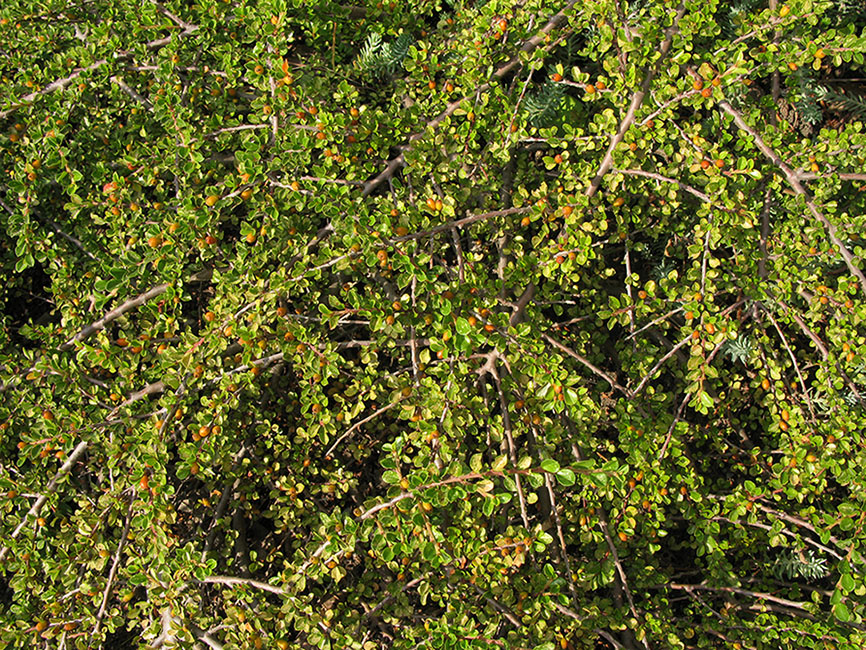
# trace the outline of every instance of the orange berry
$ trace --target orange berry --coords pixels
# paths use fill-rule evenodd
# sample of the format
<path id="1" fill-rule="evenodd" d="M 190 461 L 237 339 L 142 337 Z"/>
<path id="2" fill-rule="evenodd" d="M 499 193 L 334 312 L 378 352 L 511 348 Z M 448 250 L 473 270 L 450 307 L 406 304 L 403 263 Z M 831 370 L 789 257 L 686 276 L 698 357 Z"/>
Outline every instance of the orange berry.
<path id="1" fill-rule="evenodd" d="M 585 86 L 585 90 L 587 94 L 594 94 L 596 91 L 596 87 L 592 84 L 588 84 Z"/>
<path id="2" fill-rule="evenodd" d="M 697 91 L 699 91 L 703 89 L 704 85 L 704 83 L 702 79 L 697 79 L 693 81 L 693 89 Z"/>
<path id="3" fill-rule="evenodd" d="M 709 98 L 712 94 L 712 88 L 710 87 L 706 87 L 708 88 L 704 88 L 701 92 L 702 97 L 707 98 Z"/>
<path id="4" fill-rule="evenodd" d="M 552 81 L 556 82 L 560 82 L 564 79 L 562 75 L 558 73 L 554 73 L 551 77 Z"/>

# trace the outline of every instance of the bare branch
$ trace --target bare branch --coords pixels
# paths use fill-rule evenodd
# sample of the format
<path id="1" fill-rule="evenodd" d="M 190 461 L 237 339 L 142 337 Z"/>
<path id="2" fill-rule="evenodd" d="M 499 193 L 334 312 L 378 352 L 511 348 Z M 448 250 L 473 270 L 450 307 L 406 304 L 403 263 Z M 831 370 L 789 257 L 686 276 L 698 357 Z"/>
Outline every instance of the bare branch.
<path id="1" fill-rule="evenodd" d="M 705 203 L 715 204 L 711 197 L 697 189 L 677 179 L 669 178 L 657 173 L 636 169 L 625 169 L 611 168 L 609 173 L 620 173 L 624 175 L 639 176 L 649 178 L 663 182 L 677 185 L 682 190 L 688 192 Z M 722 207 L 727 210 L 723 205 Z"/>
<path id="2" fill-rule="evenodd" d="M 721 100 L 717 105 L 731 116 L 739 128 L 753 138 L 756 146 L 774 165 L 780 169 L 794 192 L 803 198 L 811 214 L 823 224 L 830 240 L 839 251 L 849 270 L 859 281 L 861 291 L 866 292 L 866 275 L 854 264 L 854 257 L 837 235 L 837 228 L 818 208 L 800 182 L 798 176 L 788 164 L 774 151 L 769 147 L 752 127 L 748 125 L 742 115 L 725 100 Z"/>
<path id="3" fill-rule="evenodd" d="M 162 283 L 135 297 L 127 300 L 98 320 L 87 326 L 80 331 L 74 336 L 61 345 L 59 349 L 63 351 L 71 349 L 75 344 L 82 341 L 132 309 L 146 303 L 150 300 L 164 293 L 171 286 L 167 283 Z"/>
<path id="4" fill-rule="evenodd" d="M 596 194 L 605 176 L 613 165 L 613 155 L 616 148 L 634 122 L 637 110 L 641 105 L 672 44 L 674 36 L 678 30 L 679 21 L 685 13 L 685 4 L 681 3 L 678 8 L 672 24 L 666 31 L 665 38 L 658 48 L 659 56 L 654 65 L 648 70 L 640 87 L 633 95 L 628 109 L 620 124 L 619 129 L 612 139 L 596 174 L 584 193 L 590 198 Z"/>
<path id="5" fill-rule="evenodd" d="M 103 594 L 101 603 L 96 615 L 96 621 L 91 636 L 92 643 L 100 630 L 102 620 L 104 616 L 109 597 L 120 561 L 123 549 L 126 543 L 131 521 L 132 510 L 136 495 L 134 489 L 130 489 L 130 498 L 124 525 L 109 573 Z"/>
<path id="6" fill-rule="evenodd" d="M 666 361 L 674 355 L 691 340 L 691 337 L 687 337 L 672 347 L 672 349 L 660 359 L 656 363 L 647 374 L 640 382 L 634 391 L 633 395 L 636 396 L 645 386 Z"/>
<path id="7" fill-rule="evenodd" d="M 10 108 L 0 112 L 0 119 L 3 119 L 20 108 L 31 103 L 39 97 L 64 89 L 85 73 L 99 68 L 110 63 L 108 58 L 96 61 L 88 66 L 75 71 L 67 77 L 54 81 L 43 88 L 23 96 Z M 174 37 L 170 36 L 145 43 L 145 47 L 150 50 L 158 49 L 170 43 Z M 184 38 L 198 30 L 198 26 L 183 22 L 185 29 L 177 35 Z M 117 54 L 111 61 L 125 60 L 133 57 L 131 51 Z"/>
<path id="8" fill-rule="evenodd" d="M 367 182 L 362 192 L 363 197 L 368 196 L 384 182 L 394 176 L 398 170 L 402 168 L 405 163 L 404 153 L 411 148 L 413 143 L 421 138 L 428 130 L 437 128 L 439 124 L 454 113 L 462 103 L 490 89 L 492 82 L 486 82 L 475 88 L 473 92 L 450 103 L 443 112 L 428 122 L 422 130 L 409 136 L 408 143 L 399 147 L 400 153 L 389 162 L 385 169 L 375 177 Z M 564 8 L 552 17 L 544 27 L 533 37 L 527 40 L 520 48 L 520 54 L 531 52 L 544 42 L 545 37 L 566 19 L 567 12 L 576 4 L 578 0 L 571 0 Z M 517 55 L 493 73 L 494 80 L 499 80 L 520 64 L 521 56 Z"/>
<path id="9" fill-rule="evenodd" d="M 57 471 L 49 483 L 10 535 L 11 541 L 18 537 L 23 529 L 31 519 L 37 517 L 42 508 L 48 500 L 49 495 L 53 493 L 61 479 L 65 477 L 79 458 L 85 451 L 89 444 L 87 441 L 81 441 L 69 455 L 67 459 L 64 463 Z M 9 551 L 9 547 L 5 546 L 0 551 L 0 562 L 4 561 Z"/>
<path id="10" fill-rule="evenodd" d="M 114 75 L 109 79 L 133 99 L 141 104 L 149 111 L 153 111 L 153 104 L 146 98 L 142 96 L 126 84 L 120 76 Z"/>

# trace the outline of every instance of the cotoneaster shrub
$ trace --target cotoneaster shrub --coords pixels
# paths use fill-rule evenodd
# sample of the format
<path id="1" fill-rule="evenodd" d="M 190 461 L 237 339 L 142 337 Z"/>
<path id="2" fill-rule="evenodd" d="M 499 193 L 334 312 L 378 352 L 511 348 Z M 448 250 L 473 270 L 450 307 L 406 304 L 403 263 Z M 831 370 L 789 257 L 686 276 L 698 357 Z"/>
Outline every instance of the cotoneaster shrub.
<path id="1" fill-rule="evenodd" d="M 864 645 L 864 445 L 864 143 L 861 106 L 865 19 L 855 3 L 814 0 L 510 2 L 308 2 L 281 0 L 203 2 L 7 0 L 0 9 L 0 265 L 0 496 L 0 647 L 421 648 L 794 648 L 859 649 Z"/>

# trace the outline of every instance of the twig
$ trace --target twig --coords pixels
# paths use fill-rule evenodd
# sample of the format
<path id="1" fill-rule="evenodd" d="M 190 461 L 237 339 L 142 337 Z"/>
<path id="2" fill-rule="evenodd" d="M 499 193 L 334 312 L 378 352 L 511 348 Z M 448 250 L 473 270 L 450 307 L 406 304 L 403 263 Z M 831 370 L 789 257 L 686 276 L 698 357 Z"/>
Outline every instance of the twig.
<path id="1" fill-rule="evenodd" d="M 849 180 L 866 181 L 866 174 L 860 173 L 832 172 L 828 174 L 821 174 L 810 172 L 797 172 L 796 177 L 802 181 L 806 181 L 833 176 L 837 177 L 841 180 Z"/>
<path id="2" fill-rule="evenodd" d="M 414 324 L 410 326 L 410 352 L 414 382 L 416 386 L 420 386 L 419 362 L 418 349 Z M 410 294 L 411 305 L 414 311 L 417 303 L 416 298 L 417 275 L 413 273 L 411 284 Z"/>
<path id="3" fill-rule="evenodd" d="M 760 497 L 755 500 L 756 506 L 765 512 L 788 522 L 804 528 L 810 531 L 817 536 L 821 536 L 819 532 L 808 522 L 800 518 L 772 508 L 763 505 L 764 499 Z M 826 538 L 839 548 L 845 548 L 845 545 L 835 536 L 830 535 Z M 862 558 L 858 552 L 857 557 L 858 561 L 863 562 Z"/>
<path id="4" fill-rule="evenodd" d="M 670 425 L 666 435 L 666 437 L 658 456 L 660 462 L 664 457 L 676 426 L 680 420 L 683 411 L 693 393 L 687 392 L 686 393 L 678 408 L 674 418 Z"/>
<path id="5" fill-rule="evenodd" d="M 511 208 L 482 213 L 454 220 L 426 230 L 390 239 L 388 243 L 397 243 L 425 238 L 442 232 L 449 231 L 455 228 L 461 228 L 477 222 L 501 216 L 508 216 L 522 214 L 531 210 L 530 206 L 523 207 Z"/>
<path id="6" fill-rule="evenodd" d="M 25 95 L 19 99 L 17 103 L 10 108 L 0 112 L 0 119 L 4 119 L 9 115 L 42 95 L 46 95 L 58 90 L 63 90 L 83 74 L 99 68 L 108 64 L 109 59 L 105 58 L 97 61 L 84 68 L 77 70 L 63 79 L 56 80 L 40 90 Z M 172 42 L 172 36 L 151 41 L 145 44 L 145 48 L 151 50 L 158 49 Z M 178 35 L 184 37 L 190 35 L 199 28 L 197 26 L 186 23 L 188 27 Z M 125 60 L 133 57 L 133 52 L 124 52 L 111 59 L 112 61 Z"/>
<path id="7" fill-rule="evenodd" d="M 854 263 L 854 257 L 837 235 L 837 228 L 819 209 L 801 184 L 797 175 L 785 161 L 769 147 L 755 130 L 746 123 L 742 115 L 725 100 L 718 101 L 718 106 L 731 116 L 739 128 L 753 138 L 756 146 L 774 165 L 780 169 L 791 187 L 797 195 L 802 196 L 811 214 L 823 224 L 830 240 L 839 251 L 849 270 L 859 281 L 861 291 L 866 292 L 866 276 Z"/>
<path id="8" fill-rule="evenodd" d="M 626 594 L 629 604 L 630 610 L 635 618 L 639 619 L 627 582 L 624 570 L 619 559 L 618 553 L 609 532 L 609 525 L 606 511 L 603 507 L 599 507 L 597 511 L 601 528 L 616 568 L 618 581 L 616 585 Z M 583 457 L 576 443 L 572 442 L 571 446 L 572 454 L 577 462 L 581 462 Z M 632 631 L 627 631 L 626 639 L 631 646 L 636 640 Z M 622 605 L 621 595 L 614 589 L 614 599 L 618 606 Z M 573 429 L 573 426 L 570 420 L 564 417 L 565 422 L 567 426 Z M 645 638 L 642 642 L 645 648 L 648 648 L 648 642 Z"/>
<path id="9" fill-rule="evenodd" d="M 628 602 L 629 608 L 633 616 L 637 619 L 639 618 L 622 563 L 619 557 L 617 549 L 610 534 L 609 525 L 606 517 L 599 511 L 599 522 L 605 539 L 609 549 L 624 593 Z M 645 647 L 649 647 L 646 638 L 641 642 Z"/>
<path id="10" fill-rule="evenodd" d="M 516 628 L 521 628 L 522 625 L 512 612 L 495 600 L 486 595 L 482 589 L 476 585 L 472 584 L 477 593 L 483 597 L 485 601 L 493 607 L 493 609 L 500 613 Z"/>
<path id="11" fill-rule="evenodd" d="M 778 323 L 769 310 L 765 310 L 764 312 L 770 320 L 777 332 L 792 362 L 794 368 L 797 375 L 813 421 L 815 420 L 815 413 L 813 405 L 807 389 L 803 375 L 796 357 L 788 344 L 787 338 L 784 334 Z"/>
<path id="12" fill-rule="evenodd" d="M 756 592 L 735 587 L 713 587 L 703 584 L 692 585 L 673 583 L 669 583 L 670 589 L 689 591 L 688 590 L 733 593 L 771 602 L 779 604 L 792 609 L 808 611 L 807 604 L 793 601 L 762 592 Z"/>
<path id="13" fill-rule="evenodd" d="M 637 344 L 634 340 L 635 324 L 635 310 L 630 308 L 628 312 L 629 320 L 629 337 L 632 341 L 633 352 L 637 350 Z M 624 262 L 626 279 L 631 278 L 631 268 L 630 247 L 627 239 L 624 246 Z M 626 290 L 630 304 L 634 305 L 633 294 L 633 290 L 631 282 L 626 282 Z"/>
<path id="14" fill-rule="evenodd" d="M 813 342 L 821 353 L 825 362 L 829 357 L 829 350 L 820 338 L 812 331 L 795 310 L 794 310 L 781 299 L 774 297 L 775 302 L 785 309 L 800 328 Z M 838 361 L 835 361 L 835 367 L 858 401 L 862 406 L 866 406 L 866 402 L 860 392 L 856 385 L 850 378 Z"/>
<path id="15" fill-rule="evenodd" d="M 339 437 L 325 453 L 326 456 L 331 455 L 338 445 L 355 431 L 368 422 L 398 405 L 404 400 L 400 399 L 374 411 L 373 413 L 352 425 L 348 430 Z"/>
<path id="16" fill-rule="evenodd" d="M 655 63 L 646 74 L 640 88 L 633 95 L 628 109 L 620 124 L 619 129 L 612 139 L 596 174 L 590 183 L 585 193 L 589 197 L 595 196 L 605 176 L 613 165 L 613 153 L 633 123 L 638 109 L 641 105 L 672 44 L 673 38 L 678 29 L 678 24 L 685 12 L 685 4 L 681 3 L 678 8 L 672 24 L 666 31 L 665 37 L 658 49 L 659 56 Z"/>
<path id="17" fill-rule="evenodd" d="M 364 618 L 371 618 L 383 607 L 389 602 L 394 599 L 394 594 L 389 594 L 384 598 L 375 606 L 364 614 Z M 411 580 L 403 585 L 400 590 L 401 594 L 417 584 L 429 576 L 425 575 Z"/>
<path id="18" fill-rule="evenodd" d="M 10 535 L 9 539 L 14 540 L 18 537 L 30 518 L 37 516 L 48 499 L 49 495 L 53 493 L 59 482 L 70 470 L 87 448 L 89 444 L 87 441 L 81 441 L 70 454 L 65 462 L 57 471 L 54 476 Z M 0 551 L 0 562 L 4 562 L 9 550 L 9 546 L 4 546 Z"/>
<path id="19" fill-rule="evenodd" d="M 136 494 L 134 489 L 130 489 L 130 499 L 123 530 L 121 534 L 110 571 L 107 579 L 100 606 L 96 614 L 95 626 L 91 635 L 91 642 L 95 642 L 95 637 L 98 635 L 105 612 L 107 606 L 108 600 L 120 561 L 123 549 L 125 545 L 131 522 L 132 509 Z"/>
<path id="20" fill-rule="evenodd" d="M 517 467 L 517 458 L 507 400 L 501 385 L 501 380 L 498 372 L 494 364 L 493 376 L 500 399 L 500 405 L 503 421 L 503 427 L 507 440 L 509 451 L 509 456 L 512 466 Z M 526 529 L 530 529 L 526 505 L 521 481 L 519 474 L 515 478 L 515 483 L 523 522 Z"/>
<path id="21" fill-rule="evenodd" d="M 666 320 L 677 313 L 684 310 L 682 307 L 678 307 L 655 319 L 651 321 L 627 337 L 629 339 Z"/>
<path id="22" fill-rule="evenodd" d="M 119 75 L 114 75 L 110 77 L 110 81 L 117 85 L 122 90 L 133 99 L 141 104 L 149 111 L 153 111 L 153 105 L 149 100 L 138 93 L 126 84 L 124 80 Z"/>
<path id="23" fill-rule="evenodd" d="M 770 214 L 771 190 L 768 188 L 765 193 L 764 202 L 761 214 L 761 229 L 759 245 L 761 256 L 758 261 L 758 270 L 759 276 L 762 280 L 766 280 L 768 276 L 767 265 L 767 261 L 769 257 L 767 244 L 770 232 Z"/>
<path id="24" fill-rule="evenodd" d="M 543 333 L 542 338 L 557 349 L 578 361 L 596 375 L 607 382 L 614 388 L 630 399 L 635 399 L 635 394 L 627 388 L 622 386 L 611 376 L 571 349 L 554 339 L 548 335 Z M 636 407 L 643 415 L 647 415 L 646 411 L 641 408 L 638 404 Z"/>
<path id="25" fill-rule="evenodd" d="M 574 581 L 563 532 L 562 521 L 559 514 L 551 477 L 549 473 L 544 474 L 546 488 L 550 502 L 550 508 L 553 516 L 561 558 L 564 565 L 566 576 L 566 581 L 572 596 L 572 602 L 576 605 L 580 602 Z"/>
<path id="26" fill-rule="evenodd" d="M 663 182 L 677 185 L 681 189 L 689 193 L 704 202 L 712 204 L 716 204 L 713 199 L 703 192 L 677 179 L 667 177 L 657 173 L 636 169 L 627 169 L 611 168 L 609 173 L 619 173 L 625 175 L 646 177 Z M 727 206 L 722 206 L 724 209 L 728 210 Z"/>
<path id="27" fill-rule="evenodd" d="M 461 285 L 465 282 L 465 270 L 464 258 L 459 236 L 456 227 L 452 227 L 450 230 L 458 264 L 458 280 Z"/>
<path id="28" fill-rule="evenodd" d="M 174 22 L 186 32 L 191 33 L 197 30 L 198 26 L 183 20 L 154 0 L 149 1 L 155 6 L 158 12 L 164 15 Z"/>
<path id="29" fill-rule="evenodd" d="M 204 562 L 210 549 L 215 541 L 217 532 L 216 523 L 224 516 L 231 498 L 241 479 L 237 478 L 233 483 L 225 483 L 223 487 L 223 491 L 210 525 L 209 529 L 201 555 L 201 561 Z M 246 453 L 246 446 L 242 446 L 240 450 L 235 456 L 233 460 L 233 467 L 236 467 L 238 462 L 243 458 Z"/>
<path id="30" fill-rule="evenodd" d="M 771 531 L 773 526 L 756 522 L 751 522 L 747 520 L 735 520 L 721 516 L 711 517 L 711 521 L 719 521 L 728 523 L 736 527 L 748 526 L 764 530 Z M 801 537 L 802 541 L 832 556 L 841 561 L 845 559 L 843 556 L 831 549 L 807 537 Z M 779 533 L 797 540 L 797 535 L 790 531 L 784 529 Z"/>
<path id="31" fill-rule="evenodd" d="M 83 252 L 89 258 L 94 260 L 99 259 L 87 250 L 86 249 L 81 241 L 65 232 L 57 222 L 47 217 L 36 215 L 36 218 L 47 224 L 56 232 Z M 0 198 L 0 204 L 10 215 L 14 215 L 14 211 Z"/>
<path id="32" fill-rule="evenodd" d="M 81 330 L 74 336 L 61 345 L 59 349 L 63 351 L 69 350 L 77 343 L 82 341 L 132 309 L 139 306 L 164 293 L 171 286 L 167 283 L 162 283 L 135 297 L 127 300 L 117 307 L 108 312 L 105 316 L 87 326 Z"/>
<path id="33" fill-rule="evenodd" d="M 578 0 L 571 0 L 564 8 L 552 17 L 544 27 L 533 37 L 527 40 L 520 49 L 520 53 L 493 73 L 493 81 L 486 82 L 475 88 L 473 92 L 450 103 L 443 112 L 428 122 L 422 130 L 411 135 L 407 144 L 402 145 L 398 148 L 400 153 L 389 161 L 385 169 L 371 180 L 367 181 L 361 195 L 365 197 L 369 195 L 383 183 L 395 175 L 398 170 L 402 168 L 405 163 L 404 153 L 410 149 L 413 143 L 421 138 L 428 130 L 437 128 L 439 124 L 455 112 L 464 102 L 485 92 L 497 81 L 509 73 L 520 64 L 522 54 L 530 53 L 534 50 L 543 42 L 545 37 L 566 19 L 566 13 L 576 4 Z"/>

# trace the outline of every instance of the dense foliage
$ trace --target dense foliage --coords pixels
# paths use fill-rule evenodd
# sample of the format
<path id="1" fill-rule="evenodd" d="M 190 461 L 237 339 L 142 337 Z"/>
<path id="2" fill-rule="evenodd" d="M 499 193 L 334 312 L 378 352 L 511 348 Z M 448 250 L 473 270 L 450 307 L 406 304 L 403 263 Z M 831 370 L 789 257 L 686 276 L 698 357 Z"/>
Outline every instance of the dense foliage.
<path id="1" fill-rule="evenodd" d="M 412 0 L 344 5 L 328 0 L 5 0 L 0 7 L 0 263 L 6 280 L 0 290 L 0 648 L 617 648 L 862 648 L 866 642 L 866 446 L 866 343 L 863 91 L 866 11 L 850 0 L 757 0 Z"/>

